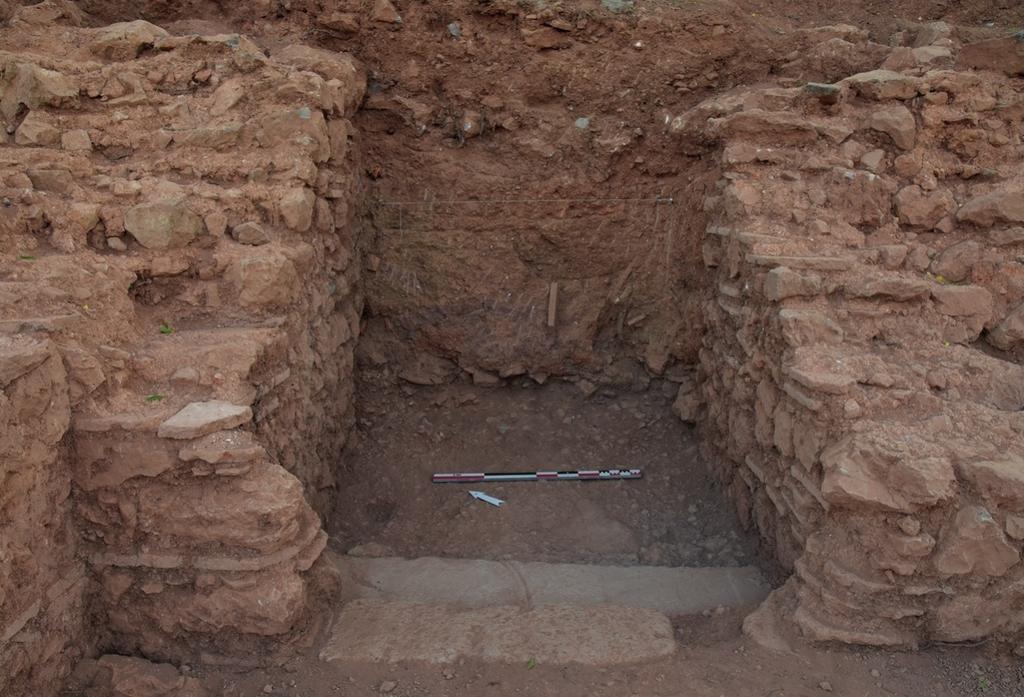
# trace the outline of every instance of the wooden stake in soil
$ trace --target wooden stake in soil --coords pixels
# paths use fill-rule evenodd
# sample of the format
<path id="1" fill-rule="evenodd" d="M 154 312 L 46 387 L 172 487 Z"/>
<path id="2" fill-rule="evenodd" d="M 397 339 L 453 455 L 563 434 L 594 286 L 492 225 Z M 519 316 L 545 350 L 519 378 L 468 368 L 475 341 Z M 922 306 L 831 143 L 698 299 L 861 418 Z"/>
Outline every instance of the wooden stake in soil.
<path id="1" fill-rule="evenodd" d="M 557 300 L 558 292 L 558 286 L 557 282 L 551 282 L 549 291 L 548 308 L 547 325 L 552 328 L 555 327 L 556 321 Z"/>

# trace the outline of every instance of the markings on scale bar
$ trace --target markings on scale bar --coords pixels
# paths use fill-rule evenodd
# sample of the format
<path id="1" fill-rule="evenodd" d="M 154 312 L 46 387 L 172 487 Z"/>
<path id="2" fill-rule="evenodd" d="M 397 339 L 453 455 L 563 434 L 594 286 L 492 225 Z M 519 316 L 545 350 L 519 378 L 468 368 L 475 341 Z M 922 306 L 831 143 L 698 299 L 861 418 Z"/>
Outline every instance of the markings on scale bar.
<path id="1" fill-rule="evenodd" d="M 432 476 L 432 483 L 468 483 L 491 482 L 540 481 L 591 481 L 641 479 L 643 472 L 639 469 L 607 469 L 602 470 L 541 471 L 512 473 L 503 472 L 491 473 L 437 473 Z"/>

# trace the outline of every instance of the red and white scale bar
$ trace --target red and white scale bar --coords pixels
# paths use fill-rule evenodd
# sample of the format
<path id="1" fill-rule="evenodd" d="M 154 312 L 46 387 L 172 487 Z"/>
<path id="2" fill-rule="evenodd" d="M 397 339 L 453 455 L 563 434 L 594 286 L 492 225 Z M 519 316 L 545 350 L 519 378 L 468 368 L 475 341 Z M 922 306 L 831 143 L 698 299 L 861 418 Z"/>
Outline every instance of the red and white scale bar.
<path id="1" fill-rule="evenodd" d="M 559 480 L 613 480 L 636 479 L 642 478 L 642 471 L 638 469 L 621 470 L 617 469 L 602 470 L 545 471 L 514 473 L 437 473 L 432 476 L 432 483 L 467 483 L 490 482 L 530 481 Z"/>

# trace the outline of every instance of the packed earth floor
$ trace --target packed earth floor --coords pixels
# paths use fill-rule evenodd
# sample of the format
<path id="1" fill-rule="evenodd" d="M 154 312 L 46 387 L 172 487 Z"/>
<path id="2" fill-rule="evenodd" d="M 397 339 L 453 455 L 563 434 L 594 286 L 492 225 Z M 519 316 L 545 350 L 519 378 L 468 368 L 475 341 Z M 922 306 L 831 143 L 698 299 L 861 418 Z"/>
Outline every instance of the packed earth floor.
<path id="1" fill-rule="evenodd" d="M 671 408 L 675 385 L 667 382 L 636 393 L 607 390 L 587 396 L 575 385 L 558 382 L 541 386 L 526 378 L 507 389 L 464 386 L 390 388 L 366 384 L 362 390 L 358 443 L 341 477 L 331 537 L 343 549 L 374 544 L 377 554 L 389 553 L 405 557 L 431 556 L 531 561 L 680 566 L 744 566 L 756 561 L 756 541 L 741 530 L 701 456 L 691 430 L 680 427 Z M 471 485 L 430 483 L 435 472 L 504 472 L 641 468 L 644 479 L 613 482 L 531 482 Z M 469 497 L 469 490 L 479 490 L 507 501 L 499 510 Z"/>

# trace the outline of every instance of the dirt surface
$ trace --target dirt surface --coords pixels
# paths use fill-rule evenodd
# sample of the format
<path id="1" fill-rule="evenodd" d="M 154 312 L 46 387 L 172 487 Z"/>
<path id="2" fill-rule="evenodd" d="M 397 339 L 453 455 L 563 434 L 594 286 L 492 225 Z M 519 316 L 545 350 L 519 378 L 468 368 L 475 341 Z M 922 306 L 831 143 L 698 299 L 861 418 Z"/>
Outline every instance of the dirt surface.
<path id="1" fill-rule="evenodd" d="M 640 393 L 603 390 L 588 398 L 574 384 L 555 382 L 540 386 L 525 380 L 503 389 L 453 385 L 440 388 L 381 389 L 364 386 L 361 396 L 358 445 L 346 461 L 347 470 L 341 474 L 332 531 L 335 543 L 343 550 L 370 543 L 387 547 L 396 555 L 681 566 L 740 566 L 756 561 L 756 540 L 739 529 L 724 495 L 716 488 L 691 430 L 679 425 L 666 392 L 675 391 L 674 383 L 659 383 Z M 518 471 L 641 467 L 645 477 L 640 481 L 596 482 L 533 482 L 471 485 L 430 483 L 432 472 Z M 470 498 L 468 490 L 479 490 L 507 501 L 500 509 Z"/>
<path id="2" fill-rule="evenodd" d="M 782 0 L 742 0 L 738 4 L 748 12 L 771 22 L 777 22 L 800 27 L 829 24 L 848 23 L 871 31 L 873 38 L 883 42 L 905 26 L 916 22 L 945 21 L 968 29 L 975 28 L 983 29 L 995 26 L 1011 26 L 1024 22 L 1024 8 L 1013 0 L 901 0 L 895 3 L 884 0 L 864 0 L 843 3 L 807 1 L 789 2 Z"/>
<path id="3" fill-rule="evenodd" d="M 991 656 L 979 649 L 939 648 L 915 654 L 856 649 L 830 651 L 804 648 L 793 654 L 771 653 L 740 636 L 741 611 L 713 617 L 680 617 L 674 622 L 681 649 L 671 658 L 641 665 L 599 669 L 545 665 L 542 657 L 522 665 L 496 665 L 468 660 L 452 667 L 407 664 L 322 663 L 312 655 L 296 658 L 279 669 L 204 673 L 200 677 L 213 694 L 229 697 L 352 697 L 385 694 L 414 697 L 475 696 L 511 697 L 515 695 L 563 697 L 818 697 L 831 694 L 847 697 L 916 697 L 925 693 L 937 697 L 1019 697 L 1024 694 L 1024 675 L 1018 662 Z"/>

